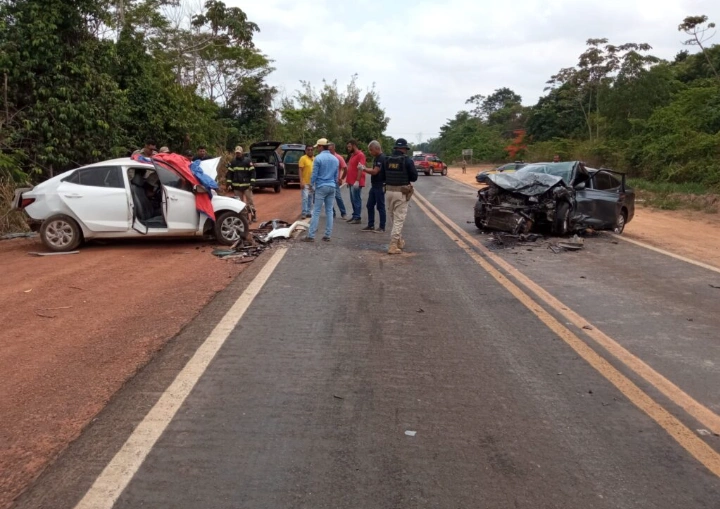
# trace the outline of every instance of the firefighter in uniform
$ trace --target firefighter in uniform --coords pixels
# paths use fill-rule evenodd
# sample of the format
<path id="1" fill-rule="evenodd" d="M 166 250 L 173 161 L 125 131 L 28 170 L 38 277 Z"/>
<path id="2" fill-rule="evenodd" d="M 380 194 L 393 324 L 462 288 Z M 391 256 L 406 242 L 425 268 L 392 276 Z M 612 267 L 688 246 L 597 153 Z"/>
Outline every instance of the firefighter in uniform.
<path id="1" fill-rule="evenodd" d="M 245 202 L 251 215 L 251 223 L 256 216 L 256 211 L 254 206 L 252 190 L 252 185 L 255 181 L 256 176 L 255 169 L 250 159 L 247 155 L 243 155 L 243 149 L 240 145 L 235 148 L 235 158 L 228 164 L 226 179 L 228 188 L 232 189 L 236 197 Z"/>
<path id="2" fill-rule="evenodd" d="M 386 207 L 389 221 L 392 225 L 391 238 L 388 254 L 400 254 L 406 245 L 402 235 L 402 229 L 407 213 L 409 201 L 414 191 L 412 183 L 418 180 L 418 174 L 413 161 L 407 154 L 409 149 L 407 140 L 399 138 L 396 142 L 391 156 L 387 157 L 381 170 L 382 180 L 385 184 L 386 198 Z"/>

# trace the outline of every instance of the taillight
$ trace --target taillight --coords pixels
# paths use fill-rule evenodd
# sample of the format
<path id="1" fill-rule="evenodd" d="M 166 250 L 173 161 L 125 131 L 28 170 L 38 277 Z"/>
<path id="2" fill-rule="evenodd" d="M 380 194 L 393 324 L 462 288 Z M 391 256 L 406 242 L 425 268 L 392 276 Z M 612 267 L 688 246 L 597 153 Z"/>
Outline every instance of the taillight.
<path id="1" fill-rule="evenodd" d="M 20 208 L 23 209 L 35 202 L 37 200 L 34 198 L 22 198 Z"/>

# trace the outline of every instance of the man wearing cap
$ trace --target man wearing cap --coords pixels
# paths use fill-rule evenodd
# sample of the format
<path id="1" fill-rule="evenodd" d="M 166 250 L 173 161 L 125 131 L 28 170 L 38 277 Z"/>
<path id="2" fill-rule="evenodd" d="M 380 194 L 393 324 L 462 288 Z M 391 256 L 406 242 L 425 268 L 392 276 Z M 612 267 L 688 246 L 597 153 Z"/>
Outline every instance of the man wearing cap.
<path id="1" fill-rule="evenodd" d="M 319 151 L 314 160 L 311 184 L 315 194 L 315 203 L 308 236 L 302 240 L 308 242 L 314 242 L 316 233 L 318 229 L 321 210 L 324 205 L 326 216 L 326 226 L 323 240 L 329 242 L 332 233 L 333 223 L 333 214 L 336 184 L 339 177 L 339 163 L 337 159 L 329 150 L 329 143 L 327 139 L 323 138 L 317 141 L 315 148 Z"/>
<path id="2" fill-rule="evenodd" d="M 305 148 L 305 154 L 299 159 L 298 163 L 301 192 L 301 204 L 302 208 L 301 215 L 301 220 L 311 216 L 311 212 L 313 204 L 311 189 L 311 179 L 313 171 L 314 157 L 314 147 L 308 144 Z"/>
<path id="3" fill-rule="evenodd" d="M 409 201 L 413 192 L 412 182 L 418 181 L 418 174 L 412 158 L 407 156 L 409 148 L 407 141 L 400 137 L 396 142 L 391 156 L 387 157 L 380 171 L 381 179 L 386 185 L 386 207 L 390 223 L 392 223 L 391 239 L 388 254 L 400 254 L 406 245 L 402 235 L 402 231 L 407 212 Z"/>
<path id="4" fill-rule="evenodd" d="M 252 185 L 255 181 L 256 177 L 255 169 L 250 158 L 243 154 L 243 149 L 240 145 L 235 148 L 235 156 L 228 166 L 226 176 L 227 187 L 233 191 L 236 197 L 246 203 L 253 220 L 256 215 L 256 211 L 254 205 L 252 190 Z"/>

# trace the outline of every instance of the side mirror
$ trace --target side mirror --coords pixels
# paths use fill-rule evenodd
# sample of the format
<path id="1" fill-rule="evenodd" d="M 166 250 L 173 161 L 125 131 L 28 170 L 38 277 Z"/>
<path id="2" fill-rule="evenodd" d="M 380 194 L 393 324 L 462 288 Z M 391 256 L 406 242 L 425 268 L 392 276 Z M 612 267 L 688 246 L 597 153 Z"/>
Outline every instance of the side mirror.
<path id="1" fill-rule="evenodd" d="M 580 190 L 584 190 L 586 187 L 586 183 L 584 182 L 580 182 L 574 186 L 574 189 L 580 191 Z"/>

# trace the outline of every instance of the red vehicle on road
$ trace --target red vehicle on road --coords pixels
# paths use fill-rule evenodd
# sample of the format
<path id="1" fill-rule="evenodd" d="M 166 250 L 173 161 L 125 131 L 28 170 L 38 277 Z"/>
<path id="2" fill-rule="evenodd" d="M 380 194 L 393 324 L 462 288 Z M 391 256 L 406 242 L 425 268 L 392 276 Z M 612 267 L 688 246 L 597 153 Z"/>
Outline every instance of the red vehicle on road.
<path id="1" fill-rule="evenodd" d="M 418 171 L 418 172 L 422 172 L 427 176 L 439 173 L 444 176 L 447 175 L 447 165 L 439 158 L 434 154 L 422 154 L 420 155 L 413 156 L 413 160 Z"/>

